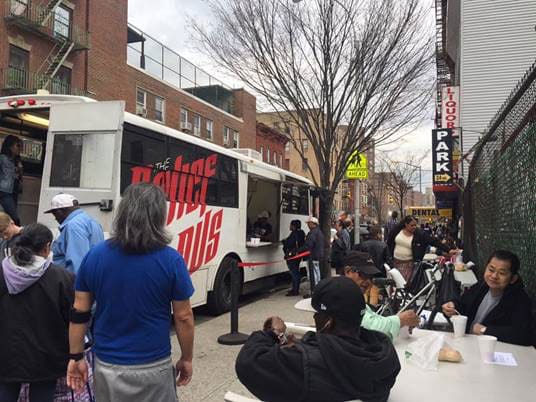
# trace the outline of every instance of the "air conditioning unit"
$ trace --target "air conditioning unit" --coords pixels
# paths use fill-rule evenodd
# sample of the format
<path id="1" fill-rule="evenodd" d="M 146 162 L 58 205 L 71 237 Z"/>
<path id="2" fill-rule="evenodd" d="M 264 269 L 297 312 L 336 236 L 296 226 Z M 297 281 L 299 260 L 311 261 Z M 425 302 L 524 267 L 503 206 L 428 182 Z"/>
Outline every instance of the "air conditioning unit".
<path id="1" fill-rule="evenodd" d="M 136 105 L 136 115 L 143 117 L 147 117 L 147 109 L 140 105 Z"/>
<path id="2" fill-rule="evenodd" d="M 191 132 L 192 130 L 192 124 L 189 122 L 180 122 L 180 129 L 184 131 L 188 131 Z"/>
<path id="3" fill-rule="evenodd" d="M 237 152 L 251 159 L 255 159 L 261 161 L 262 161 L 262 157 L 261 153 L 255 150 L 246 148 L 241 148 L 243 149 L 233 149 L 233 151 Z"/>

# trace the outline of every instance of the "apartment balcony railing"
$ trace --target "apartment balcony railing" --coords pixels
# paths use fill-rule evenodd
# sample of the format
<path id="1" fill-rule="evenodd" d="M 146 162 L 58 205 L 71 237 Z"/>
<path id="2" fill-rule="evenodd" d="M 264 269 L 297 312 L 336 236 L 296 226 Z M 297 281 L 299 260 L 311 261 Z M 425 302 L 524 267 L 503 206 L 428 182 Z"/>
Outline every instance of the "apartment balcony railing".
<path id="1" fill-rule="evenodd" d="M 67 39 L 75 44 L 74 50 L 84 50 L 89 49 L 90 43 L 90 36 L 89 32 L 80 29 L 72 24 L 72 20 L 66 20 L 59 15 L 45 7 L 34 4 L 28 0 L 7 0 L 5 3 L 5 18 L 6 22 L 31 31 L 38 35 L 47 37 L 55 41 Z"/>
<path id="2" fill-rule="evenodd" d="M 232 114 L 235 113 L 234 95 L 232 89 L 219 80 L 198 67 L 174 51 L 129 23 L 129 39 L 127 47 L 127 61 L 129 65 L 144 70 L 148 73 L 205 101 L 220 109 Z"/>
<path id="3" fill-rule="evenodd" d="M 84 96 L 89 96 L 88 93 L 80 89 L 74 88 L 68 83 L 58 78 L 53 78 L 47 81 L 45 76 L 14 67 L 9 67 L 6 69 L 0 69 L 0 90 L 4 95 L 25 94 L 36 93 L 38 89 L 46 89 L 52 94 L 60 94 Z"/>

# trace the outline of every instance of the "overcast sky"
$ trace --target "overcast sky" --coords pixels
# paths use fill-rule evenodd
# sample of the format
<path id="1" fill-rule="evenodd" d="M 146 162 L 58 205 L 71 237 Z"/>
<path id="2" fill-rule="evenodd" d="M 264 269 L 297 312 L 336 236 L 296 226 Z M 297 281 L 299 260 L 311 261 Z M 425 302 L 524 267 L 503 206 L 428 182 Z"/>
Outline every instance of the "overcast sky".
<path id="1" fill-rule="evenodd" d="M 189 26 L 192 18 L 205 24 L 211 25 L 211 15 L 210 10 L 205 0 L 129 0 L 129 22 L 133 24 L 146 33 L 152 36 L 209 73 L 214 75 L 230 86 L 241 86 L 239 82 L 235 82 L 228 77 L 223 76 L 220 72 L 215 71 L 215 66 L 211 66 L 209 61 L 196 50 L 192 43 L 191 30 Z M 433 126 L 432 114 L 433 110 L 433 105 L 430 109 L 429 117 L 420 127 L 411 134 L 406 136 L 403 141 L 395 146 L 391 145 L 384 147 L 392 158 L 403 160 L 406 154 L 416 152 L 420 154 L 427 152 L 428 156 L 422 164 L 423 174 L 423 192 L 426 187 L 431 187 L 431 135 L 431 130 Z M 431 15 L 435 12 L 430 8 Z"/>

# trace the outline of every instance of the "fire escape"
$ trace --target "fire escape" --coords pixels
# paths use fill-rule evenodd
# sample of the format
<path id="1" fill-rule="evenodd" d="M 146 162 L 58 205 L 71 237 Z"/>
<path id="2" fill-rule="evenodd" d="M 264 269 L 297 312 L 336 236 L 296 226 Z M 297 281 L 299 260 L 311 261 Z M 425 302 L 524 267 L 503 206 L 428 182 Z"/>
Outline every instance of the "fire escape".
<path id="1" fill-rule="evenodd" d="M 89 50 L 89 33 L 72 26 L 72 17 L 66 20 L 57 12 L 62 0 L 50 0 L 45 4 L 37 5 L 28 0 L 10 0 L 6 2 L 5 22 L 8 23 L 47 39 L 53 43 L 52 49 L 35 72 L 24 71 L 26 72 L 8 70 L 8 78 L 3 80 L 12 86 L 16 90 L 30 92 L 34 92 L 39 89 L 46 89 L 53 93 L 74 93 L 70 87 L 57 78 L 57 73 L 70 54 L 75 51 Z"/>
<path id="2" fill-rule="evenodd" d="M 446 48 L 446 28 L 447 6 L 448 0 L 435 0 L 436 20 L 436 68 L 437 74 L 436 97 L 436 116 L 435 123 L 436 127 L 441 127 L 441 118 L 442 88 L 447 85 L 452 85 L 453 81 L 453 73 L 452 73 Z"/>

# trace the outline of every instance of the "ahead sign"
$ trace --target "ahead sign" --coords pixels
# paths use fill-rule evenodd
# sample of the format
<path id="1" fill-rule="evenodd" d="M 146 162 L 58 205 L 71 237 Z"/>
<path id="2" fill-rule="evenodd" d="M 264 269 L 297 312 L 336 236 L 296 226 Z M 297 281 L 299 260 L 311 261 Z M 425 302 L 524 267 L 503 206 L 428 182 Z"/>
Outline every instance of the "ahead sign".
<path id="1" fill-rule="evenodd" d="M 354 151 L 350 157 L 349 163 L 348 167 L 346 171 L 346 179 L 368 179 L 368 163 L 366 155 L 363 153 L 359 153 L 358 151 Z"/>
<path id="2" fill-rule="evenodd" d="M 452 136 L 452 129 L 437 129 L 432 131 L 433 169 L 433 182 L 434 186 L 450 186 L 453 184 L 452 177 L 452 149 L 453 145 Z"/>

